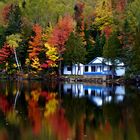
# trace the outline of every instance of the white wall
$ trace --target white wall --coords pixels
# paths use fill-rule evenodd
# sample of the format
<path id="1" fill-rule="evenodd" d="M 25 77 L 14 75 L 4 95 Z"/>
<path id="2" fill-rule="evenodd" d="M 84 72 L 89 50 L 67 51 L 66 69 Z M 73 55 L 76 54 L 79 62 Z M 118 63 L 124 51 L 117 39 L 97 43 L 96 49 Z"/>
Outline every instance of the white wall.
<path id="1" fill-rule="evenodd" d="M 63 73 L 65 75 L 71 75 L 72 74 L 70 70 L 69 72 L 67 69 L 67 66 L 64 66 Z"/>
<path id="2" fill-rule="evenodd" d="M 80 75 L 83 75 L 84 69 L 84 65 L 82 64 L 80 64 L 80 70 L 78 70 L 78 65 L 76 64 L 72 66 L 72 71 L 68 71 L 67 68 L 69 66 L 64 66 L 63 74 L 66 75 L 72 75 L 70 74 L 76 75 L 74 74 L 78 75 L 76 74 Z"/>
<path id="3" fill-rule="evenodd" d="M 116 71 L 116 75 L 119 76 L 124 76 L 125 74 L 125 67 L 117 67 L 115 71 Z"/>

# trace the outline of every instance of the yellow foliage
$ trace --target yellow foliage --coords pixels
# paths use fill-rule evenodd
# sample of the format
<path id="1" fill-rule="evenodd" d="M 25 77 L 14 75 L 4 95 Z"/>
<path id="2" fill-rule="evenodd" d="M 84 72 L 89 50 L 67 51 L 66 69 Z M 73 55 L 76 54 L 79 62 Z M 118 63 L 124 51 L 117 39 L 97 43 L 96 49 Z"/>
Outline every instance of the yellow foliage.
<path id="1" fill-rule="evenodd" d="M 25 64 L 28 66 L 30 63 L 30 59 L 28 58 L 26 58 Z"/>
<path id="2" fill-rule="evenodd" d="M 15 110 L 11 110 L 10 112 L 9 110 L 6 116 L 7 121 L 11 124 L 19 124 L 19 120 L 20 121 Z"/>
<path id="3" fill-rule="evenodd" d="M 55 48 L 55 47 L 50 45 L 47 43 L 45 43 L 46 53 L 46 57 L 50 60 L 52 60 L 50 61 L 54 63 L 48 64 L 52 67 L 57 67 L 56 61 L 59 59 L 57 48 Z"/>
<path id="4" fill-rule="evenodd" d="M 31 67 L 36 69 L 40 71 L 41 70 L 43 69 L 40 68 L 40 64 L 39 59 L 40 58 L 36 57 L 32 59 L 33 63 L 32 61 Z"/>
<path id="5" fill-rule="evenodd" d="M 21 36 L 20 34 L 14 34 L 10 35 L 6 37 L 6 42 L 11 46 L 9 47 L 17 48 L 18 47 L 20 42 L 22 41 Z"/>
<path id="6" fill-rule="evenodd" d="M 16 68 L 17 68 L 17 66 L 14 62 L 13 67 Z"/>
<path id="7" fill-rule="evenodd" d="M 97 27 L 98 26 L 99 29 L 102 30 L 107 26 L 112 24 L 113 21 L 112 16 L 113 18 L 112 8 L 109 0 L 105 0 L 103 1 L 101 0 L 97 5 L 95 11 L 96 9 L 96 17 L 94 23 Z"/>
<path id="8" fill-rule="evenodd" d="M 46 117 L 54 113 L 57 109 L 58 104 L 58 100 L 56 100 L 55 98 L 50 100 L 46 103 L 44 115 Z"/>
<path id="9" fill-rule="evenodd" d="M 38 101 L 40 94 L 40 89 L 35 90 L 31 91 L 32 99 L 33 97 L 34 101 Z"/>

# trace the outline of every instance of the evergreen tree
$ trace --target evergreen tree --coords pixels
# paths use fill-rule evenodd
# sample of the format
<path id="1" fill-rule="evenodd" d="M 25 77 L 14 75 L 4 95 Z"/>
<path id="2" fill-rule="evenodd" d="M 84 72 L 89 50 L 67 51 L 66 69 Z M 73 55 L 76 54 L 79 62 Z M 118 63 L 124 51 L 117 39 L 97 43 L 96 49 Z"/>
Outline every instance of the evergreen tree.
<path id="1" fill-rule="evenodd" d="M 17 33 L 21 33 L 22 20 L 21 19 L 21 12 L 19 6 L 15 4 L 12 4 L 12 7 L 10 13 L 9 12 L 8 22 L 7 29 L 6 27 L 5 34 L 6 36 L 9 35 Z"/>
<path id="2" fill-rule="evenodd" d="M 103 54 L 103 47 L 105 43 L 105 38 L 104 34 L 100 36 L 99 33 L 98 33 L 96 37 L 95 43 L 96 42 L 94 46 L 94 51 L 93 49 L 94 53 L 94 58 L 97 57 L 101 57 Z"/>
<path id="3" fill-rule="evenodd" d="M 130 62 L 129 69 L 130 67 L 130 72 L 133 74 L 137 74 L 135 75 L 140 74 L 140 31 L 136 33 L 135 42 L 135 44 L 133 48 L 132 49 L 132 58 Z"/>
<path id="4" fill-rule="evenodd" d="M 120 39 L 119 41 L 118 36 L 116 32 L 113 32 L 110 36 L 108 40 L 106 41 L 103 51 L 103 55 L 106 59 L 106 60 L 111 62 L 112 66 L 112 70 L 113 74 L 112 76 L 114 76 L 115 72 L 115 69 L 118 64 L 119 63 L 121 62 L 117 60 L 120 60 L 122 57 L 121 53 L 121 48 Z"/>
<path id="5" fill-rule="evenodd" d="M 85 61 L 86 50 L 82 41 L 81 37 L 78 36 L 73 33 L 72 32 L 67 42 L 66 43 L 66 50 L 63 56 L 64 60 L 64 64 L 68 64 L 69 65 L 75 64 L 84 63 Z"/>

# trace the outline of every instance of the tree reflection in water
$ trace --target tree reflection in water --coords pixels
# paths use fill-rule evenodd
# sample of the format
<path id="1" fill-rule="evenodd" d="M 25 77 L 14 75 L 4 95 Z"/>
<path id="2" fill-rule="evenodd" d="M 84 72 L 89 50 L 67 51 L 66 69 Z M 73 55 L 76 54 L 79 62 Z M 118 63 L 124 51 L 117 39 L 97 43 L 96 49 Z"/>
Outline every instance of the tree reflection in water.
<path id="1" fill-rule="evenodd" d="M 130 140 L 136 140 L 140 139 L 140 129 L 139 125 L 140 117 L 140 97 L 139 95 L 140 91 L 130 87 L 123 91 L 123 86 L 112 86 L 108 88 L 107 86 L 102 86 L 82 84 L 70 84 L 66 87 L 62 82 L 60 85 L 56 82 L 53 83 L 37 81 L 0 81 L 0 140 L 35 140 L 33 139 L 44 140 L 48 139 L 51 140 Z M 94 100 L 98 98 L 102 100 L 102 104 L 97 104 L 99 103 Z M 70 86 L 73 89 L 69 89 Z"/>

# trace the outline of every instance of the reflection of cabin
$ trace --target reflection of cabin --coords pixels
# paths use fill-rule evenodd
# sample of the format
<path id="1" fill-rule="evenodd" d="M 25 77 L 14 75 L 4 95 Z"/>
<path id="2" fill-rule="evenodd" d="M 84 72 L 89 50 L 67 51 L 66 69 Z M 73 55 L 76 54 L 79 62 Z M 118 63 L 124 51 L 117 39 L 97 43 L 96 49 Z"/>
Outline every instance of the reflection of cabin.
<path id="1" fill-rule="evenodd" d="M 67 83 L 63 85 L 64 94 L 71 94 L 75 97 L 87 97 L 93 102 L 97 105 L 100 106 L 104 103 L 108 103 L 112 101 L 112 100 L 116 102 L 120 102 L 123 101 L 125 93 L 125 89 L 124 86 L 114 86 L 116 87 L 109 86 L 93 85 L 84 84 L 80 83 L 74 84 L 76 83 L 68 83 L 67 85 Z"/>
<path id="2" fill-rule="evenodd" d="M 125 70 L 124 63 L 123 63 L 118 60 L 115 60 L 118 62 L 116 68 L 115 67 L 115 72 L 112 72 L 112 65 L 110 61 L 104 61 L 106 60 L 102 57 L 96 57 L 96 58 L 92 60 L 92 61 L 85 65 L 79 64 L 81 65 L 78 65 L 76 64 L 71 67 L 67 66 L 64 67 L 63 74 L 71 75 L 72 74 L 80 75 L 89 76 L 100 76 L 98 77 L 103 76 L 101 77 L 106 76 L 112 75 L 119 76 L 124 76 L 125 72 Z"/>

